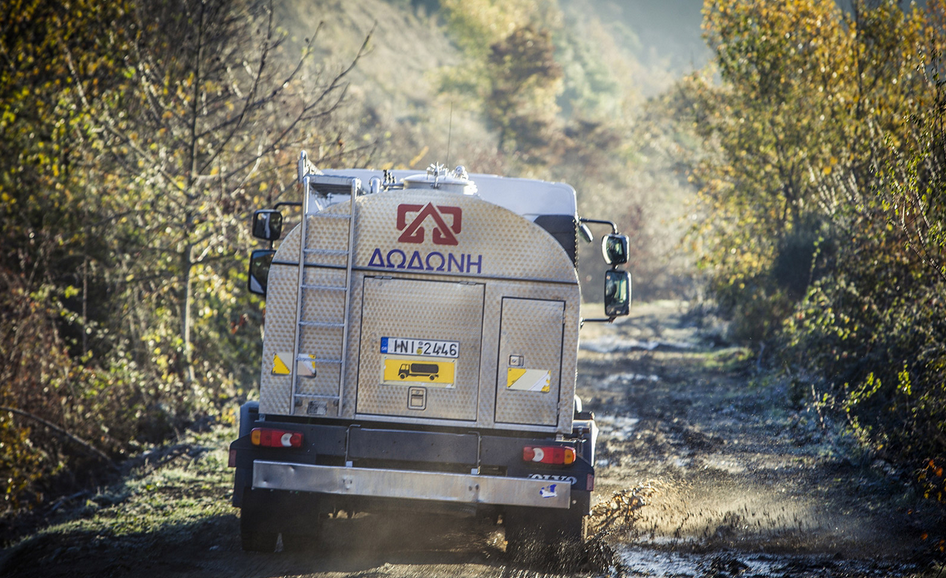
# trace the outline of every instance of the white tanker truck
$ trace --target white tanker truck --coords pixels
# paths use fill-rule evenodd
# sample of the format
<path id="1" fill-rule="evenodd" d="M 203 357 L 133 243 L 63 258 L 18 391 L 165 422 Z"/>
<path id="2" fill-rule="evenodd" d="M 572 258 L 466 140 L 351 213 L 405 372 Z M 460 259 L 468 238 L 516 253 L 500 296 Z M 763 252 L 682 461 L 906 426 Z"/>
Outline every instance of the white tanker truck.
<path id="1" fill-rule="evenodd" d="M 630 274 L 617 268 L 627 261 L 628 240 L 609 222 L 578 218 L 574 188 L 566 184 L 467 173 L 461 166 L 451 173 L 436 165 L 426 171 L 318 170 L 302 154 L 298 165 L 303 200 L 255 212 L 253 235 L 270 242 L 270 249 L 252 251 L 248 289 L 267 298 L 259 400 L 241 407 L 239 438 L 230 445 L 229 465 L 235 469 L 233 505 L 241 508 L 241 537 L 244 550 L 273 552 L 280 534 L 285 549 L 317 542 L 322 520 L 328 516 L 402 508 L 460 511 L 489 516 L 504 525 L 508 547 L 516 548 L 530 541 L 582 540 L 593 488 L 596 424 L 575 395 L 579 327 L 586 321 L 610 321 L 629 312 Z M 581 319 L 576 237 L 592 240 L 586 222 L 612 225 L 601 246 L 606 264 L 603 319 Z M 282 238 L 282 206 L 300 205 L 303 218 Z"/>

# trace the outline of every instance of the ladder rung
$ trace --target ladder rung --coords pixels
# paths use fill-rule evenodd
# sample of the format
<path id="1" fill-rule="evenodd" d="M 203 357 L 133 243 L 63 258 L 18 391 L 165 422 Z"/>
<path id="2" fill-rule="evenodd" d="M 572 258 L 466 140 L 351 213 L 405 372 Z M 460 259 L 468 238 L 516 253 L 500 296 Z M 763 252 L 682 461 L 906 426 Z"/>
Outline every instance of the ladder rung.
<path id="1" fill-rule="evenodd" d="M 303 321 L 298 323 L 301 326 L 311 327 L 326 328 L 344 328 L 345 324 L 343 323 L 316 322 L 307 322 Z"/>
<path id="2" fill-rule="evenodd" d="M 349 251 L 345 250 L 318 249 L 309 249 L 307 248 L 303 251 L 307 254 L 335 255 L 338 256 L 345 256 L 349 254 Z"/>
<path id="3" fill-rule="evenodd" d="M 315 290 L 338 291 L 345 291 L 348 289 L 343 286 L 319 285 L 302 285 L 302 289 Z"/>
<path id="4" fill-rule="evenodd" d="M 329 219 L 350 219 L 352 214 L 334 213 L 316 212 L 314 213 L 310 213 L 306 216 L 313 217 Z"/>
<path id="5" fill-rule="evenodd" d="M 329 396 L 313 394 L 304 394 L 296 393 L 294 397 L 311 398 L 315 398 L 338 401 L 338 396 Z"/>
<path id="6" fill-rule="evenodd" d="M 302 355 L 297 358 L 297 361 L 309 361 L 313 362 L 317 364 L 339 364 L 343 361 L 341 359 L 313 358 L 306 355 Z"/>

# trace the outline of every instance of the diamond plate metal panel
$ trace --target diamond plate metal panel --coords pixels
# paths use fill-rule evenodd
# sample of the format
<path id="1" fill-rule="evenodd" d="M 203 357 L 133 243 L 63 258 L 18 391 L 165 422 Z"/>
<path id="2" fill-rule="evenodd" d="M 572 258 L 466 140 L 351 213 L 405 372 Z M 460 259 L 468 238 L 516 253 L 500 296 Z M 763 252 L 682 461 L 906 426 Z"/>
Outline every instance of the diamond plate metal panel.
<path id="1" fill-rule="evenodd" d="M 292 351 L 293 345 L 298 267 L 275 264 L 270 268 L 266 304 L 266 321 L 264 325 L 264 336 L 260 383 L 260 413 L 286 415 L 291 413 L 291 388 L 290 375 L 273 375 L 274 357 L 277 352 Z"/>
<path id="2" fill-rule="evenodd" d="M 447 194 L 431 190 L 411 190 L 359 197 L 356 238 L 356 266 L 399 273 L 445 275 L 515 279 L 536 279 L 572 283 L 577 282 L 574 267 L 564 250 L 550 234 L 511 211 L 469 195 Z"/>
<path id="3" fill-rule="evenodd" d="M 357 401 L 359 414 L 367 415 L 355 384 L 364 379 L 367 352 L 380 357 L 369 333 L 375 310 L 363 309 L 365 279 L 384 274 L 398 280 L 430 281 L 435 286 L 457 285 L 458 280 L 479 283 L 480 314 L 455 322 L 470 331 L 457 341 L 465 344 L 478 331 L 477 347 L 488 354 L 479 355 L 473 367 L 458 368 L 458 379 L 476 381 L 480 387 L 469 396 L 473 409 L 437 398 L 451 393 L 447 387 L 427 393 L 435 409 L 443 402 L 443 417 L 423 417 L 420 422 L 449 424 L 451 419 L 474 420 L 477 427 L 558 432 L 570 431 L 572 400 L 577 359 L 578 293 L 577 275 L 567 254 L 551 235 L 526 219 L 476 197 L 428 190 L 413 190 L 356 197 L 355 265 L 349 315 L 349 364 L 344 383 L 340 417 L 354 418 Z M 526 409 L 527 415 L 544 415 L 540 425 L 510 422 L 496 423 L 496 419 L 504 410 L 495 407 L 499 372 L 505 373 L 508 360 L 498 359 L 500 322 L 504 297 L 543 300 L 564 301 L 565 330 L 561 364 L 554 379 L 561 383 L 555 410 L 558 420 L 549 420 L 548 402 Z M 261 413 L 290 414 L 290 385 L 288 376 L 272 375 L 274 353 L 292 350 L 300 239 L 298 226 L 280 244 L 270 275 L 261 381 Z M 328 214 L 349 214 L 350 201 L 328 207 L 321 217 L 309 217 L 305 275 L 307 284 L 344 284 L 348 219 L 324 217 Z M 303 310 L 303 319 L 343 318 L 344 295 L 326 290 L 318 294 L 308 291 Z M 303 330 L 300 353 L 329 358 L 332 350 L 340 350 L 342 330 Z M 337 395 L 338 365 L 319 369 L 315 378 L 298 378 L 298 392 L 310 395 Z M 385 414 L 390 421 L 415 422 L 414 413 L 407 410 L 406 385 L 404 400 L 374 398 L 371 411 L 384 411 L 385 404 L 399 404 L 405 408 L 401 415 Z M 411 297 L 418 309 L 427 314 L 440 298 L 437 291 Z M 376 382 L 381 365 L 374 364 L 371 371 Z M 305 407 L 297 407 L 294 412 L 306 416 Z"/>
<path id="4" fill-rule="evenodd" d="M 364 282 L 357 402 L 356 414 L 410 417 L 414 419 L 442 419 L 472 421 L 476 420 L 476 404 L 479 388 L 480 344 L 483 309 L 484 286 L 480 284 L 401 279 L 366 278 Z M 382 337 L 460 342 L 458 358 L 381 353 Z M 384 380 L 383 372 L 386 358 L 402 360 L 407 365 L 437 366 L 441 363 L 455 363 L 454 383 L 447 387 L 428 379 L 426 374 L 406 376 L 403 384 Z M 409 387 L 425 387 L 426 403 L 424 409 L 410 409 L 408 405 Z"/>
<path id="5" fill-rule="evenodd" d="M 564 321 L 564 302 L 514 298 L 503 298 L 500 328 L 500 342 L 496 388 L 496 422 L 503 423 L 554 426 L 558 421 L 559 394 L 561 378 L 561 357 Z M 510 385 L 509 369 L 531 369 L 551 372 L 548 391 L 521 391 Z M 511 366 L 510 356 L 516 356 L 522 366 Z"/>
<path id="6" fill-rule="evenodd" d="M 485 354 L 481 375 L 481 394 L 478 427 L 538 431 L 554 431 L 565 434 L 572 430 L 573 400 L 577 370 L 578 333 L 580 296 L 578 285 L 567 285 L 502 281 L 487 284 L 484 320 L 483 352 L 497 352 Z M 557 411 L 558 422 L 549 426 L 531 426 L 512 423 L 495 423 L 497 383 L 500 370 L 505 375 L 509 358 L 501 359 L 499 354 L 500 344 L 500 330 L 504 298 L 514 298 L 565 302 L 563 341 L 561 352 L 561 379 Z M 541 408 L 527 410 L 533 414 L 541 414 Z"/>

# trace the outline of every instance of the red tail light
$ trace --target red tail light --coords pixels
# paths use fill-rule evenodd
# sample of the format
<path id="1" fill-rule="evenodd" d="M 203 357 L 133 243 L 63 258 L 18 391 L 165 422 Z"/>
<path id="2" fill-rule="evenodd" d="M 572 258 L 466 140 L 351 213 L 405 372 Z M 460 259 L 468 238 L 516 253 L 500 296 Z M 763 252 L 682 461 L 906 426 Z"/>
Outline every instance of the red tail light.
<path id="1" fill-rule="evenodd" d="M 303 437 L 301 433 L 265 428 L 256 428 L 251 431 L 251 441 L 253 445 L 265 447 L 292 447 L 297 448 L 302 447 Z"/>
<path id="2" fill-rule="evenodd" d="M 574 463 L 576 456 L 575 450 L 573 448 L 561 446 L 525 446 L 523 449 L 523 460 L 527 462 L 534 462 L 550 464 L 567 465 Z"/>

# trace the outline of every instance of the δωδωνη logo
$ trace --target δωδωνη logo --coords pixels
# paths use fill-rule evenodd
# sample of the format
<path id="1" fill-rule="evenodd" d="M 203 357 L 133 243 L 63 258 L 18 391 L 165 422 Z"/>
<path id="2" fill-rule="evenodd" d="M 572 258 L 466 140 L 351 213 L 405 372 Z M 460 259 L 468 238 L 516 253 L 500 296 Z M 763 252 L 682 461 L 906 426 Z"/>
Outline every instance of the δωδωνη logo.
<path id="1" fill-rule="evenodd" d="M 424 243 L 426 230 L 423 225 L 428 218 L 432 219 L 434 226 L 431 239 L 434 244 L 455 246 L 459 244 L 455 234 L 461 233 L 462 223 L 462 211 L 460 207 L 446 206 L 434 206 L 431 202 L 425 205 L 413 204 L 404 204 L 398 205 L 396 226 L 398 231 L 403 231 L 398 238 L 398 242 L 409 243 Z M 408 216 L 417 213 L 411 222 L 407 222 Z"/>

